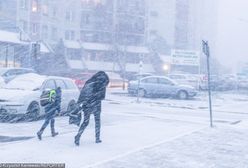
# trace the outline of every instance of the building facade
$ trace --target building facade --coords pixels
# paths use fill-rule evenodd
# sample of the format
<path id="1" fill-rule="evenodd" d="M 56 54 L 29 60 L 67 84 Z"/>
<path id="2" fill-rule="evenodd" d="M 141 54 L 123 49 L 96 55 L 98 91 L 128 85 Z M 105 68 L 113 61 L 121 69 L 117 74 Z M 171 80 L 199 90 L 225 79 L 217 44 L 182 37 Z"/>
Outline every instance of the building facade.
<path id="1" fill-rule="evenodd" d="M 6 29 L 12 31 L 11 27 L 26 34 L 28 39 L 33 42 L 42 42 L 53 52 L 57 45 L 61 45 L 65 48 L 64 53 L 67 63 L 71 69 L 90 70 L 94 71 L 102 69 L 106 70 L 138 72 L 139 67 L 139 63 L 142 59 L 144 67 L 148 71 L 153 71 L 151 65 L 148 65 L 149 61 L 148 54 L 150 53 L 146 47 L 146 40 L 147 34 L 146 30 L 147 24 L 147 12 L 144 0 L 73 0 L 69 1 L 65 0 L 10 0 L 8 2 L 0 0 L 1 14 L 5 19 L 0 20 L 0 26 L 7 26 Z M 4 7 L 12 10 L 3 11 Z"/>
<path id="2" fill-rule="evenodd" d="M 157 1 L 151 0 L 147 0 L 148 8 L 149 9 L 148 14 L 148 22 L 149 20 L 148 29 L 148 41 L 152 41 L 158 36 L 162 37 L 166 41 L 169 46 L 173 47 L 175 42 L 174 37 L 175 32 L 176 12 L 176 5 L 175 0 L 155 0 Z"/>
<path id="3" fill-rule="evenodd" d="M 97 3 L 93 3 L 92 1 L 82 1 L 81 10 L 80 40 L 82 44 L 84 62 L 87 69 L 91 70 L 95 67 L 103 65 L 106 70 L 138 72 L 140 59 L 143 61 L 145 70 L 153 71 L 151 65 L 149 65 L 149 60 L 148 56 L 149 52 L 146 47 L 146 25 L 147 23 L 146 6 L 143 0 L 107 0 L 103 1 L 97 1 Z"/>

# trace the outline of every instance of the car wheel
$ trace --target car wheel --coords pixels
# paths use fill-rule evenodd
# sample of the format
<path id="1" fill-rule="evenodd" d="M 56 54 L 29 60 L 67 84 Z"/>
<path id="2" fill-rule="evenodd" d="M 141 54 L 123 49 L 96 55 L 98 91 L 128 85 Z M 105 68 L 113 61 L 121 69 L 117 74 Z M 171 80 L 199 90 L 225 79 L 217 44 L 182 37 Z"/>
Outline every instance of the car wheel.
<path id="1" fill-rule="evenodd" d="M 69 102 L 71 103 L 68 104 L 67 110 L 65 114 L 66 115 L 70 114 L 76 107 L 76 102 L 73 100 Z"/>
<path id="2" fill-rule="evenodd" d="M 27 113 L 27 119 L 29 120 L 32 119 L 30 120 L 37 119 L 39 117 L 40 111 L 40 107 L 38 103 L 36 102 L 32 102 L 28 107 L 27 111 L 26 115 Z"/>
<path id="3" fill-rule="evenodd" d="M 143 89 L 139 89 L 138 92 L 138 96 L 141 97 L 145 97 L 146 95 L 146 91 Z"/>
<path id="4" fill-rule="evenodd" d="M 188 93 L 185 91 L 179 91 L 178 94 L 177 94 L 179 99 L 183 100 L 188 99 Z"/>

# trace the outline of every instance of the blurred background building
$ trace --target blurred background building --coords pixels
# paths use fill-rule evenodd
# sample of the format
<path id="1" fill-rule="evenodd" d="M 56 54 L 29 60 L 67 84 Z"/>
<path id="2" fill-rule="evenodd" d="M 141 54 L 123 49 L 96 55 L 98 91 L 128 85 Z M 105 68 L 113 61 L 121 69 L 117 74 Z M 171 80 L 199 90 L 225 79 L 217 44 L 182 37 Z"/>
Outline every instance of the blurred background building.
<path id="1" fill-rule="evenodd" d="M 164 64 L 170 64 L 171 51 L 178 50 L 196 51 L 200 53 L 201 49 L 201 39 L 209 40 L 211 48 L 214 54 L 215 48 L 215 42 L 217 15 L 217 6 L 215 0 L 205 0 L 201 1 L 187 0 L 79 0 L 0 0 L 0 30 L 5 31 L 16 33 L 15 37 L 23 43 L 15 45 L 23 45 L 31 51 L 29 42 L 42 44 L 40 53 L 46 56 L 38 57 L 43 64 L 39 64 L 46 69 L 50 69 L 45 67 L 49 62 L 57 62 L 59 69 L 67 69 L 79 71 L 95 71 L 99 70 L 114 71 L 122 73 L 134 73 L 139 71 L 139 65 L 142 60 L 143 70 L 145 72 L 163 71 Z M 15 56 L 27 60 L 20 63 L 25 66 L 30 64 L 30 53 L 20 54 L 21 48 L 16 47 L 13 52 L 20 53 Z M 6 53 L 6 48 L 10 49 L 15 43 L 12 42 L 10 46 L 5 44 L 1 48 L 1 53 Z M 6 60 L 6 56 L 2 55 L 2 60 Z M 207 11 L 211 9 L 211 13 Z"/>

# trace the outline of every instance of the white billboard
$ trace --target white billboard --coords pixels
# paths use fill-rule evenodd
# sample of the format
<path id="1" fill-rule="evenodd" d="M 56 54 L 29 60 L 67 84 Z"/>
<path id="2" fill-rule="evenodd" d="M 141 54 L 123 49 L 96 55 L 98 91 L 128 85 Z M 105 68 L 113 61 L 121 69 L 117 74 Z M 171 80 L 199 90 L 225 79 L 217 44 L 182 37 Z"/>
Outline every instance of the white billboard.
<path id="1" fill-rule="evenodd" d="M 182 65 L 195 66 L 199 66 L 200 64 L 200 56 L 199 52 L 195 51 L 185 50 L 172 50 L 171 57 L 171 64 L 174 65 Z"/>

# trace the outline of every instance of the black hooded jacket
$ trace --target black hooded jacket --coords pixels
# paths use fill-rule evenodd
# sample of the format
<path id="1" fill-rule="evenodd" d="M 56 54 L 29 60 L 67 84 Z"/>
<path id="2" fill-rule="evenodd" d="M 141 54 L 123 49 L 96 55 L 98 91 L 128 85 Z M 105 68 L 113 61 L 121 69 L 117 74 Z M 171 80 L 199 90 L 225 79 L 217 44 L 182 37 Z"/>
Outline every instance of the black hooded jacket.
<path id="1" fill-rule="evenodd" d="M 80 93 L 80 95 L 77 103 L 83 106 L 84 110 L 86 108 L 91 108 L 95 106 L 96 104 L 100 103 L 101 100 L 105 99 L 106 92 L 106 88 L 109 82 L 109 78 L 107 74 L 105 72 L 101 71 L 99 71 L 88 80 L 85 84 Z"/>
<path id="2" fill-rule="evenodd" d="M 62 95 L 62 91 L 60 87 L 59 86 L 56 90 L 56 94 L 55 103 L 56 108 L 60 113 L 61 107 L 61 103 Z"/>

